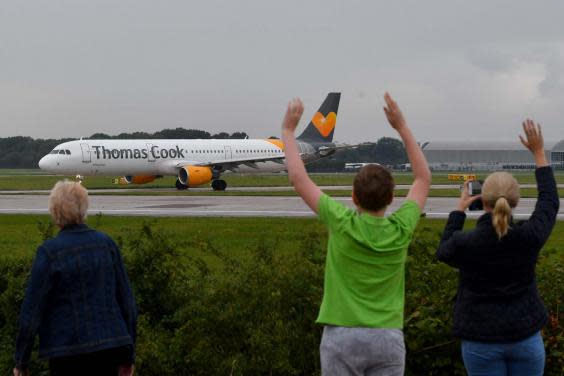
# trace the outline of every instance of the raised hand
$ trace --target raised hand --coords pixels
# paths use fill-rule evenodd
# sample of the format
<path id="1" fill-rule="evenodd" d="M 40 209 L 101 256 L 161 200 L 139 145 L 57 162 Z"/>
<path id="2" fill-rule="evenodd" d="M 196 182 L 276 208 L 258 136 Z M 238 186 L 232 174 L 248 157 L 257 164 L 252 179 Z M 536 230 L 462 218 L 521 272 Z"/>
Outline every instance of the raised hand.
<path id="1" fill-rule="evenodd" d="M 431 181 L 431 174 L 426 159 L 413 134 L 407 125 L 404 117 L 398 105 L 392 98 L 387 91 L 384 96 L 386 103 L 384 110 L 386 116 L 389 123 L 398 133 L 404 143 L 408 158 L 411 164 L 414 177 L 413 183 L 407 195 L 407 199 L 415 201 L 421 210 L 424 210 L 427 197 L 429 193 Z"/>
<path id="2" fill-rule="evenodd" d="M 534 121 L 530 119 L 526 119 L 523 123 L 523 128 L 525 135 L 526 139 L 519 135 L 522 144 L 534 154 L 540 152 L 544 152 L 544 144 L 542 132 L 540 124 L 535 125 Z"/>
<path id="3" fill-rule="evenodd" d="M 295 131 L 295 130 L 304 111 L 304 107 L 302 101 L 298 98 L 294 98 L 289 102 L 288 106 L 282 125 L 282 130 L 285 131 Z"/>
<path id="4" fill-rule="evenodd" d="M 404 117 L 398 105 L 392 98 L 388 92 L 385 92 L 384 98 L 386 102 L 386 106 L 383 108 L 386 115 L 388 121 L 392 127 L 398 131 L 406 127 L 406 122 Z"/>

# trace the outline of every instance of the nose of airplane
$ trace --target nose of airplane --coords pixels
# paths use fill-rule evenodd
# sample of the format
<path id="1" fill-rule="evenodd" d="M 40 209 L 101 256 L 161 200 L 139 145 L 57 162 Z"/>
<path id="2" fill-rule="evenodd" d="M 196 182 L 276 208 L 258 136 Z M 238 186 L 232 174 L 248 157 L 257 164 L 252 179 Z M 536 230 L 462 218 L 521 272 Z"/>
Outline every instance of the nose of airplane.
<path id="1" fill-rule="evenodd" d="M 42 157 L 38 163 L 39 168 L 41 169 L 45 169 L 47 166 L 46 158 L 48 157 L 44 156 L 43 159 Z"/>

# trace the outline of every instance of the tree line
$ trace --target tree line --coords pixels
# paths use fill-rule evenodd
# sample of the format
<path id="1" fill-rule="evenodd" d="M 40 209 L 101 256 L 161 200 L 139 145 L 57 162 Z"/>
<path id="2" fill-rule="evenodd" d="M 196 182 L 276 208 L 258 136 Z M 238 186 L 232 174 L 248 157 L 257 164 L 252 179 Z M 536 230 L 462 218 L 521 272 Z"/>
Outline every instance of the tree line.
<path id="1" fill-rule="evenodd" d="M 398 139 L 387 137 L 382 137 L 377 142 L 364 144 L 355 148 L 341 150 L 328 158 L 324 158 L 307 166 L 309 172 L 335 172 L 344 171 L 345 163 L 377 163 L 392 168 L 398 168 L 402 165 L 408 162 L 407 155 L 403 143 Z"/>
<path id="2" fill-rule="evenodd" d="M 76 140 L 75 138 L 49 139 L 35 139 L 31 137 L 17 136 L 15 137 L 0 138 L 0 168 L 37 168 L 39 160 L 53 149 L 57 145 L 64 142 Z M 103 133 L 95 133 L 87 139 L 213 139 L 244 139 L 249 136 L 244 132 L 235 132 L 231 134 L 224 132 L 213 134 L 205 131 L 192 129 L 177 128 L 175 129 L 166 129 L 153 133 L 142 132 L 122 133 L 114 136 Z"/>
<path id="3" fill-rule="evenodd" d="M 383 137 L 376 142 L 360 146 L 353 149 L 348 149 L 340 151 L 328 158 L 324 158 L 308 166 L 308 170 L 315 172 L 328 172 L 343 171 L 345 163 L 364 162 L 374 162 L 390 166 L 396 166 L 407 162 L 407 157 L 402 142 L 393 138 Z M 0 138 L 0 168 L 37 168 L 38 162 L 43 156 L 47 154 L 57 145 L 64 142 L 76 140 L 72 138 L 54 139 L 35 139 L 31 137 L 18 136 L 14 137 Z M 226 132 L 211 134 L 207 131 L 192 129 L 177 128 L 175 129 L 166 129 L 153 133 L 142 132 L 122 133 L 113 136 L 103 133 L 95 133 L 88 139 L 244 139 L 249 137 L 246 132 L 235 132 L 230 134 Z"/>

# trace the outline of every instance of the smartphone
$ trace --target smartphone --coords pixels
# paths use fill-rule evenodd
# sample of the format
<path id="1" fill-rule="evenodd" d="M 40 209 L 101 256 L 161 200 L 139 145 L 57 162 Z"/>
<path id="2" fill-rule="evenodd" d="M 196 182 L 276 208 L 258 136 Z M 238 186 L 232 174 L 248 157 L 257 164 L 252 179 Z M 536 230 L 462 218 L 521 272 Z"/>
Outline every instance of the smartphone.
<path id="1" fill-rule="evenodd" d="M 473 180 L 475 181 L 470 181 L 468 185 L 468 191 L 470 196 L 474 196 L 479 195 L 481 194 L 482 186 L 482 182 L 477 180 Z"/>
<path id="2" fill-rule="evenodd" d="M 473 196 L 480 195 L 482 191 L 482 187 L 483 181 L 475 180 L 474 181 L 470 181 L 468 185 L 468 192 L 470 196 Z M 483 210 L 483 202 L 481 198 L 472 202 L 469 207 L 468 210 L 473 211 Z"/>

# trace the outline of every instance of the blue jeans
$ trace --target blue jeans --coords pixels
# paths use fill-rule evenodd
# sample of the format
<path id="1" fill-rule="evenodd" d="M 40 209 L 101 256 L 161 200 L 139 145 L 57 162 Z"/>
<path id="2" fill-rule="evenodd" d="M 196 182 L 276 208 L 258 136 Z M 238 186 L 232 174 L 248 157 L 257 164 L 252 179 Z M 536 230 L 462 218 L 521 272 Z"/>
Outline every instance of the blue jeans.
<path id="1" fill-rule="evenodd" d="M 532 336 L 518 342 L 506 343 L 487 343 L 462 340 L 462 353 L 464 364 L 469 376 L 537 376 L 542 376 L 544 371 L 545 357 L 545 350 L 540 331 Z"/>

